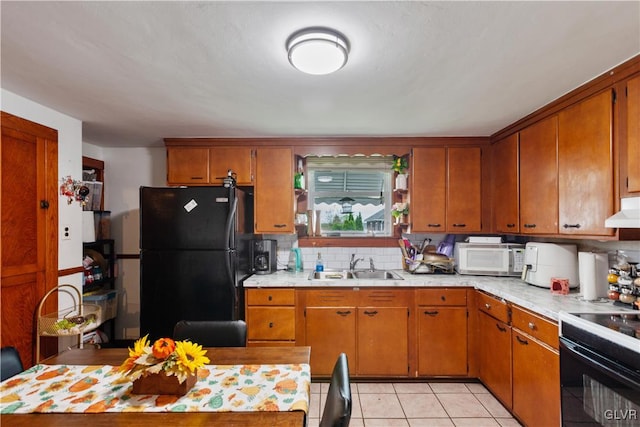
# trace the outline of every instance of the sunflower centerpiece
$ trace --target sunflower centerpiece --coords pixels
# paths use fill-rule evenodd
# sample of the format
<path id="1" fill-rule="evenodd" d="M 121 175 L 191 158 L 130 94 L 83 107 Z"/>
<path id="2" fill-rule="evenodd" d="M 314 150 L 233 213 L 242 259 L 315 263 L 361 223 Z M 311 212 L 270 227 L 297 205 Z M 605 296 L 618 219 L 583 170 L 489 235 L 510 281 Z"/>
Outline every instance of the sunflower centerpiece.
<path id="1" fill-rule="evenodd" d="M 175 341 L 170 338 L 160 338 L 151 345 L 147 334 L 134 343 L 133 349 L 129 348 L 129 356 L 118 369 L 124 376 L 133 381 L 133 394 L 185 394 L 195 383 L 198 369 L 210 362 L 201 345 L 187 341 Z"/>

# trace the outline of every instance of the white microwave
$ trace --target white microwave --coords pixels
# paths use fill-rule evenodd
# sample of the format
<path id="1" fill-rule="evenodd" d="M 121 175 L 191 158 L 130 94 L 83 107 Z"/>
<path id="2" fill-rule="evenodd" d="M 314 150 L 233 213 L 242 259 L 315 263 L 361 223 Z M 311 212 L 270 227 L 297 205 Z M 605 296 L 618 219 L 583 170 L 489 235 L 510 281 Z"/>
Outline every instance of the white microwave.
<path id="1" fill-rule="evenodd" d="M 521 276 L 524 266 L 524 262 L 525 246 L 521 244 L 505 244 L 457 243 L 455 249 L 456 270 L 459 274 L 474 275 L 505 276 Z"/>

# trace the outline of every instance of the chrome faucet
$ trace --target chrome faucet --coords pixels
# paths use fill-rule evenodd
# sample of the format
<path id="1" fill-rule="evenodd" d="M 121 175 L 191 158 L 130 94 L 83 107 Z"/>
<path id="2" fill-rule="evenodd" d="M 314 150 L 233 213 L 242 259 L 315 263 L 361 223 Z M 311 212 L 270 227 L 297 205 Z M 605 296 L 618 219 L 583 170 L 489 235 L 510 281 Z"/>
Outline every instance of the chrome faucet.
<path id="1" fill-rule="evenodd" d="M 361 258 L 355 259 L 356 254 L 352 254 L 351 256 L 350 265 L 349 263 L 350 267 L 349 268 L 351 272 L 353 272 L 356 266 L 359 261 L 364 260 L 364 258 Z"/>
<path id="2" fill-rule="evenodd" d="M 375 267 L 374 262 L 372 257 L 369 258 L 370 266 L 370 270 L 371 272 L 375 271 Z"/>

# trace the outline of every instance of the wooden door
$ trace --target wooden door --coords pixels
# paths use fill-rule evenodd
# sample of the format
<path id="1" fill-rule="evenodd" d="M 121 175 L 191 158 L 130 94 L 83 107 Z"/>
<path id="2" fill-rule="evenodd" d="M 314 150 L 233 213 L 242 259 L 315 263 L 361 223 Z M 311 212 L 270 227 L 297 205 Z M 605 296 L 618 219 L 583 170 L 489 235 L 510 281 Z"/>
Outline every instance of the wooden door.
<path id="1" fill-rule="evenodd" d="M 253 148 L 249 147 L 213 147 L 209 149 L 210 157 L 209 182 L 215 185 L 223 185 L 223 180 L 227 175 L 229 169 L 236 173 L 236 177 L 237 185 L 249 186 L 254 184 L 253 173 Z"/>
<path id="2" fill-rule="evenodd" d="M 408 307 L 358 307 L 358 327 L 356 371 L 358 375 L 373 376 L 381 375 L 408 376 Z"/>
<path id="3" fill-rule="evenodd" d="M 612 126 L 612 91 L 605 91 L 563 110 L 559 114 L 558 162 L 559 168 L 559 234 L 578 235 L 598 235 L 609 236 L 614 234 L 615 229 L 604 227 L 604 220 L 614 213 L 614 200 Z"/>
<path id="4" fill-rule="evenodd" d="M 342 352 L 346 353 L 348 359 L 352 364 L 352 369 L 355 369 L 356 351 L 356 307 L 307 307 L 305 311 L 305 325 L 306 345 L 311 347 L 311 370 L 313 375 L 330 376 L 338 356 Z"/>
<path id="5" fill-rule="evenodd" d="M 493 186 L 494 192 L 493 203 L 494 221 L 495 231 L 501 233 L 518 233 L 520 229 L 519 222 L 519 201 L 518 134 L 516 133 L 497 142 L 492 148 L 492 162 Z"/>
<path id="6" fill-rule="evenodd" d="M 255 233 L 294 233 L 294 201 L 293 178 L 293 150 L 289 147 L 280 147 L 276 148 L 256 148 L 256 174 L 255 197 Z"/>
<path id="7" fill-rule="evenodd" d="M 412 232 L 446 232 L 446 148 L 414 148 L 412 151 L 411 198 L 410 211 Z"/>
<path id="8" fill-rule="evenodd" d="M 626 160 L 627 164 L 628 184 L 628 192 L 640 192 L 640 75 L 627 82 L 626 90 L 627 102 L 627 117 L 626 121 L 627 137 L 627 156 Z"/>
<path id="9" fill-rule="evenodd" d="M 447 149 L 447 211 L 446 215 L 447 231 L 461 233 L 482 231 L 481 216 L 482 212 L 481 198 L 482 190 L 481 147 L 454 147 Z"/>
<path id="10" fill-rule="evenodd" d="M 520 131 L 520 214 L 521 234 L 558 234 L 558 181 L 557 148 L 558 117 L 555 115 L 536 123 Z"/>
<path id="11" fill-rule="evenodd" d="M 468 353 L 467 348 L 467 307 L 447 307 L 437 306 L 425 307 L 418 307 L 418 375 L 423 376 L 466 376 L 468 371 L 467 357 Z"/>
<path id="12" fill-rule="evenodd" d="M 1 326 L 0 345 L 17 347 L 25 368 L 33 366 L 35 343 L 35 311 L 41 299 L 47 291 L 57 286 L 57 271 L 58 164 L 58 146 L 56 130 L 2 112 L 2 134 L 0 146 L 0 161 L 1 191 L 0 195 L 1 217 L 0 269 L 1 283 Z M 47 300 L 46 312 L 56 313 L 57 309 L 57 299 L 55 295 Z M 53 340 L 50 347 L 44 347 L 43 356 L 54 354 L 58 340 Z"/>
<path id="13" fill-rule="evenodd" d="M 561 394 L 560 390 L 559 357 L 558 352 L 525 335 L 514 329 L 512 345 L 513 351 L 513 411 L 525 425 L 534 426 L 555 426 L 560 425 L 560 402 Z"/>
<path id="14" fill-rule="evenodd" d="M 209 184 L 209 149 L 205 147 L 167 147 L 167 185 L 205 185 Z"/>
<path id="15" fill-rule="evenodd" d="M 511 364 L 512 360 L 511 351 L 511 327 L 503 322 L 499 321 L 479 310 L 478 312 L 479 338 L 478 342 L 479 346 L 478 358 L 479 360 L 479 377 L 486 387 L 490 389 L 497 398 L 501 401 L 503 405 L 509 409 L 512 407 L 512 375 Z"/>

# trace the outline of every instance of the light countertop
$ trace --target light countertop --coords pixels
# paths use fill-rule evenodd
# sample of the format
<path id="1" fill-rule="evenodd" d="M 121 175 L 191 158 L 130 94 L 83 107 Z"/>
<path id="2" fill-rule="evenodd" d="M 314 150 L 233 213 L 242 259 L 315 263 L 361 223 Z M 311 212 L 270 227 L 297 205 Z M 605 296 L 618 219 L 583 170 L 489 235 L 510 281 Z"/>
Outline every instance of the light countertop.
<path id="1" fill-rule="evenodd" d="M 560 311 L 573 312 L 596 312 L 635 311 L 614 305 L 612 301 L 607 299 L 596 301 L 585 301 L 581 296 L 579 291 L 573 290 L 567 295 L 552 294 L 549 289 L 541 288 L 527 284 L 518 278 L 510 277 L 473 276 L 454 274 L 412 274 L 399 270 L 393 270 L 405 280 L 338 279 L 334 280 L 309 280 L 310 271 L 298 272 L 294 273 L 282 271 L 267 275 L 254 275 L 244 281 L 244 287 L 251 288 L 285 287 L 300 288 L 325 288 L 404 287 L 473 287 L 509 301 L 546 317 L 557 320 Z"/>

